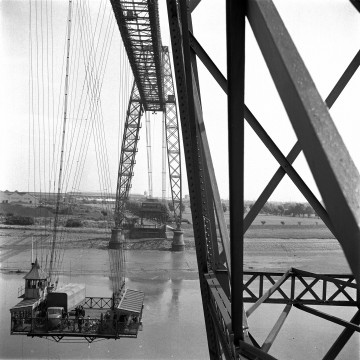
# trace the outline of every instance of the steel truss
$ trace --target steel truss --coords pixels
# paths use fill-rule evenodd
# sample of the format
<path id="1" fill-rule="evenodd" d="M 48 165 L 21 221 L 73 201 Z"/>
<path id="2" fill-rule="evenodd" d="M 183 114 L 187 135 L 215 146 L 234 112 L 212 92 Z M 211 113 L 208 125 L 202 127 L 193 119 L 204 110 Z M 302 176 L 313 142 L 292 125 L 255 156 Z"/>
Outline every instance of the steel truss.
<path id="1" fill-rule="evenodd" d="M 110 0 L 118 25 L 134 76 L 145 111 L 163 111 L 163 97 L 161 59 L 161 38 L 158 15 L 158 6 L 157 1 L 147 0 Z"/>
<path id="2" fill-rule="evenodd" d="M 118 175 L 115 211 L 115 228 L 120 228 L 124 218 L 125 203 L 128 198 L 134 168 L 141 114 L 145 111 L 162 111 L 165 115 L 165 126 L 169 175 L 175 219 L 178 227 L 180 227 L 182 214 L 181 210 L 182 200 L 181 157 L 179 139 L 179 129 L 177 113 L 177 108 L 168 48 L 162 45 L 160 33 L 158 10 L 158 2 L 151 0 L 142 0 L 138 1 L 130 0 L 111 0 L 112 6 L 135 79 L 124 129 Z"/>
<path id="3" fill-rule="evenodd" d="M 227 81 L 193 34 L 191 14 L 198 4 L 198 0 L 167 0 L 169 23 L 171 38 L 190 196 L 201 291 L 210 358 L 219 360 L 223 355 L 228 359 L 236 358 L 251 359 L 275 359 L 268 352 L 292 306 L 341 325 L 345 328 L 323 359 L 334 359 L 355 331 L 359 332 L 359 311 L 349 322 L 314 309 L 308 305 L 360 306 L 359 288 L 360 278 L 360 225 L 359 200 L 357 196 L 360 176 L 338 133 L 328 112 L 360 65 L 360 54 L 356 55 L 332 90 L 325 102 L 321 98 L 276 9 L 271 0 L 227 1 L 227 54 L 228 68 Z M 318 214 L 340 242 L 352 271 L 352 275 L 319 275 L 292 268 L 284 274 L 268 273 L 251 273 L 243 271 L 243 238 L 244 234 L 285 174 L 289 176 Z M 283 155 L 244 102 L 245 16 L 247 17 L 295 131 L 298 141 L 287 156 Z M 202 114 L 196 56 L 200 59 L 228 96 L 230 207 L 230 239 L 227 234 L 210 153 Z M 268 184 L 251 210 L 243 221 L 244 141 L 244 119 L 248 122 L 279 163 L 280 167 Z M 261 347 L 254 338 L 248 326 L 247 319 L 262 302 L 285 304 L 283 312 Z M 321 194 L 325 207 L 317 198 L 291 165 L 302 150 Z M 215 228 L 214 209 L 219 226 L 222 250 L 218 248 Z M 246 301 L 253 303 L 246 312 L 244 307 Z"/>
<path id="4" fill-rule="evenodd" d="M 133 170 L 135 163 L 135 157 L 137 150 L 137 144 L 139 137 L 139 130 L 141 126 L 141 116 L 143 112 L 143 107 L 137 87 L 136 83 L 134 82 L 128 107 L 124 128 L 119 167 L 118 174 L 115 209 L 115 228 L 120 228 L 125 216 L 124 209 L 125 211 L 125 203 L 128 197 L 131 186 L 131 181 L 134 174 Z"/>
<path id="5" fill-rule="evenodd" d="M 165 126 L 167 150 L 168 164 L 172 198 L 175 219 L 178 229 L 181 225 L 182 211 L 181 207 L 182 201 L 181 170 L 181 154 L 180 149 L 179 128 L 177 112 L 177 108 L 170 60 L 168 47 L 163 45 L 162 50 L 163 87 L 165 107 Z"/>

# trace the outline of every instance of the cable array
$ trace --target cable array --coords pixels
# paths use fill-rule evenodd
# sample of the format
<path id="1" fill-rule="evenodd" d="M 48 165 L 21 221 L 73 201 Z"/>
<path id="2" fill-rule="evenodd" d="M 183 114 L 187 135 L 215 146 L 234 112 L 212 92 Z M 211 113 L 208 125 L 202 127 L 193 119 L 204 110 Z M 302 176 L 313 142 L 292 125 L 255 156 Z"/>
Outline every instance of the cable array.
<path id="1" fill-rule="evenodd" d="M 111 180 L 101 94 L 114 36 L 115 24 L 113 12 L 107 1 L 103 0 L 96 3 L 85 0 L 69 0 L 69 6 L 72 6 L 71 19 L 67 19 L 66 23 L 71 25 L 71 40 L 67 39 L 68 29 L 65 29 L 62 60 L 54 58 L 59 45 L 54 42 L 56 31 L 54 27 L 54 5 L 52 1 L 42 1 L 29 0 L 29 136 L 28 191 L 32 182 L 33 192 L 38 195 L 40 203 L 55 206 L 58 223 L 54 226 L 51 234 L 50 222 L 45 222 L 45 232 L 48 236 L 42 236 L 40 249 L 49 248 L 53 250 L 52 261 L 52 273 L 56 282 L 62 265 L 67 232 L 63 231 L 66 222 L 76 204 L 77 196 L 81 189 L 86 189 L 87 176 L 96 176 L 99 184 L 99 196 L 103 213 L 106 214 L 107 228 L 111 228 L 112 220 L 111 216 L 113 209 L 109 200 L 113 192 Z M 126 112 L 132 82 L 130 68 L 124 46 L 120 42 L 120 86 L 118 96 L 114 95 L 114 103 L 119 102 L 119 113 L 118 140 L 122 137 L 121 131 Z M 86 168 L 88 155 L 93 146 L 95 153 L 97 174 L 90 175 Z M 41 250 L 40 261 L 46 270 L 50 264 L 51 252 Z M 58 205 L 54 203 L 58 191 Z M 59 168 L 63 170 L 59 177 Z M 121 153 L 117 148 L 118 158 Z"/>

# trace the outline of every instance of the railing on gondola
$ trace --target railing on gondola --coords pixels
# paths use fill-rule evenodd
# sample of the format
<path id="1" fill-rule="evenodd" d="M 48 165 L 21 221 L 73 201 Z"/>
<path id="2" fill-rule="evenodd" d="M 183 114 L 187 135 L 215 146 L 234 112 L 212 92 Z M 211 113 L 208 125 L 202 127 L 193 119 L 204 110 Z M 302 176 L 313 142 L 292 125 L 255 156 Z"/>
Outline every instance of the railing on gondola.
<path id="1" fill-rule="evenodd" d="M 88 317 L 84 319 L 80 318 L 62 318 L 56 326 L 51 326 L 51 325 L 46 317 L 11 316 L 11 334 L 17 334 L 22 335 L 46 337 L 51 336 L 73 336 L 80 337 L 93 336 L 107 338 L 133 337 L 136 338 L 139 330 L 142 330 L 142 324 L 140 320 L 117 321 L 110 318 L 107 319 L 102 317 Z"/>
<path id="2" fill-rule="evenodd" d="M 142 330 L 142 298 L 139 310 L 136 312 L 122 312 L 119 308 L 120 299 L 116 297 L 107 298 L 103 297 L 86 297 L 80 305 L 83 310 L 90 310 L 90 315 L 84 317 L 84 312 L 81 317 L 73 310 L 59 319 L 48 319 L 46 315 L 40 312 L 27 310 L 11 312 L 11 327 L 10 332 L 14 335 L 25 335 L 33 337 L 53 337 L 56 341 L 60 341 L 64 337 L 82 337 L 89 341 L 96 338 L 118 339 L 122 337 L 129 337 L 136 338 L 139 330 Z M 129 293 L 128 297 L 131 301 L 131 294 L 140 294 L 136 291 L 127 290 Z"/>

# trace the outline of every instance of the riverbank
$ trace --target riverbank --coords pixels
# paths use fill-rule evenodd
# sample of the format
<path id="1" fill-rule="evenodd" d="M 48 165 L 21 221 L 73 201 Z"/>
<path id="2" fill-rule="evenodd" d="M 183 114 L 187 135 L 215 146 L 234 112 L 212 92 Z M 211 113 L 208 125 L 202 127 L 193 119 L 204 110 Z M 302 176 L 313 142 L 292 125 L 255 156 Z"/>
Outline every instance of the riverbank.
<path id="1" fill-rule="evenodd" d="M 250 229 L 245 238 L 244 245 L 244 269 L 251 271 L 285 271 L 292 266 L 314 272 L 329 273 L 349 273 L 349 269 L 341 248 L 339 244 L 335 239 L 327 238 L 295 238 L 301 234 L 298 229 L 289 228 L 275 228 L 269 231 L 265 229 Z M 161 265 L 156 263 L 145 266 L 147 258 L 152 258 L 151 252 L 160 252 L 172 254 L 171 249 L 172 241 L 161 239 L 135 239 L 126 241 L 125 248 L 135 258 L 142 259 L 134 262 L 127 262 L 126 271 L 126 276 L 131 275 L 147 278 L 158 276 L 162 278 L 170 278 L 174 276 L 192 279 L 197 276 L 197 265 L 194 238 L 185 236 L 185 248 L 184 255 L 186 259 L 184 267 L 174 267 L 172 260 Z M 27 264 L 31 256 L 31 248 L 33 243 L 35 255 L 44 257 L 49 251 L 51 240 L 48 233 L 38 230 L 0 229 L 0 257 L 1 271 L 28 271 L 28 266 L 21 263 Z M 72 255 L 80 253 L 87 254 L 89 261 L 98 264 L 97 256 L 102 252 L 107 253 L 110 234 L 106 233 L 78 231 L 64 233 L 63 247 L 66 252 L 65 258 L 70 259 L 71 263 L 64 267 L 64 272 L 81 273 L 82 269 L 76 267 L 77 259 Z M 108 270 L 108 263 L 91 268 L 91 272 L 95 274 L 106 274 Z M 283 239 L 275 235 L 281 235 L 281 231 L 287 232 L 292 238 Z M 303 234 L 310 234 L 306 228 Z M 257 234 L 263 237 L 248 236 Z"/>

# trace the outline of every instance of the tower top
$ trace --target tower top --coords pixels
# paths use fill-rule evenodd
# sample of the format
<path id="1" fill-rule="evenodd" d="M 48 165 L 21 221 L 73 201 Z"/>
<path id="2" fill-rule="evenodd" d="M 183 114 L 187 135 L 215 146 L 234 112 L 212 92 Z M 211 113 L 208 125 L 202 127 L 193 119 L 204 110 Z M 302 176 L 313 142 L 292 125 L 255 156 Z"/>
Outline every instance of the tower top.
<path id="1" fill-rule="evenodd" d="M 32 267 L 28 274 L 27 273 L 24 277 L 24 279 L 29 280 L 46 280 L 48 276 L 45 271 L 43 271 L 38 263 L 37 259 L 36 258 L 35 263 L 32 264 Z"/>

